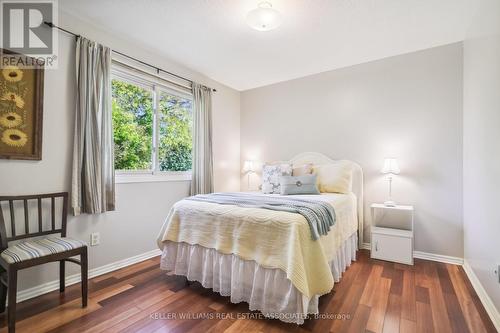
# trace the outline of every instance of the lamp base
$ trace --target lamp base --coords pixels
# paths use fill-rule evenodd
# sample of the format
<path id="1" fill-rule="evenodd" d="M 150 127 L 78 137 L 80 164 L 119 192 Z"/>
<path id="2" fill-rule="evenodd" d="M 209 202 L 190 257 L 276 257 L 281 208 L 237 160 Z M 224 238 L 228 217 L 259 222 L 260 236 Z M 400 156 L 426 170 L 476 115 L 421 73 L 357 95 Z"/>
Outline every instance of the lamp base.
<path id="1" fill-rule="evenodd" d="M 387 200 L 389 201 L 385 201 L 384 204 L 385 206 L 390 207 L 394 207 L 396 206 L 396 202 L 392 200 Z"/>

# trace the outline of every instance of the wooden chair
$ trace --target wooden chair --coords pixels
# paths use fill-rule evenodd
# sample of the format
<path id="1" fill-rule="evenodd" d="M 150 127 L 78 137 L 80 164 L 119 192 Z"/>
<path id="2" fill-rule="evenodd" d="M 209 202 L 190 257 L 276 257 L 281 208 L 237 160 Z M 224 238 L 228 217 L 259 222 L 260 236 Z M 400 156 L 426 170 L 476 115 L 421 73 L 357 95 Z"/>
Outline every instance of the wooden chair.
<path id="1" fill-rule="evenodd" d="M 82 307 L 87 307 L 88 289 L 88 270 L 87 247 L 84 242 L 66 237 L 68 208 L 68 192 L 59 193 L 19 196 L 0 196 L 0 268 L 2 277 L 0 279 L 0 312 L 4 312 L 6 307 L 6 298 L 8 294 L 8 329 L 9 333 L 15 332 L 17 277 L 18 270 L 51 262 L 59 261 L 60 273 L 60 293 L 65 291 L 65 261 L 73 262 L 81 266 L 81 277 Z M 35 199 L 37 203 L 37 232 L 30 232 L 30 220 L 29 203 L 33 204 Z M 60 229 L 56 227 L 56 199 L 62 200 L 62 216 Z M 24 209 L 24 233 L 19 232 L 20 226 L 16 224 L 16 209 L 22 212 L 21 203 Z M 46 227 L 44 231 L 43 213 L 48 211 L 43 209 L 48 202 L 50 198 L 50 228 Z M 8 234 L 6 220 L 2 208 L 2 203 L 8 207 L 10 218 L 10 237 Z M 8 242 L 21 240 L 38 236 L 38 238 L 23 241 L 9 246 Z M 61 237 L 49 236 L 60 233 Z M 75 256 L 80 256 L 80 260 L 71 258 Z"/>

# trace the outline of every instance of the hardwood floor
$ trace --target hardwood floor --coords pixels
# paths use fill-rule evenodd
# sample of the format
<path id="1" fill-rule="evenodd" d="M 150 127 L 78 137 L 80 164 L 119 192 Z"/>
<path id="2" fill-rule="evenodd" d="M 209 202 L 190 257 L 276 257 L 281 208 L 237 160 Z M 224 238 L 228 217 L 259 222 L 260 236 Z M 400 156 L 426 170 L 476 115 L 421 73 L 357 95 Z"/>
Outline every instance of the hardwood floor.
<path id="1" fill-rule="evenodd" d="M 87 309 L 81 309 L 79 285 L 69 286 L 64 294 L 53 292 L 18 304 L 17 332 L 249 332 L 432 332 L 440 333 L 451 332 L 496 332 L 494 327 L 461 267 L 416 259 L 414 267 L 369 259 L 368 251 L 362 250 L 358 256 L 358 260 L 345 272 L 341 282 L 335 285 L 334 292 L 320 298 L 320 313 L 325 319 L 309 319 L 301 326 L 283 323 L 277 320 L 259 319 L 259 312 L 249 312 L 247 303 L 231 304 L 229 299 L 202 287 L 199 283 L 186 284 L 184 278 L 171 275 L 159 270 L 159 257 L 89 280 L 89 303 Z M 6 332 L 5 314 L 1 314 L 1 332 Z M 192 316 L 188 319 L 182 319 L 183 315 Z"/>

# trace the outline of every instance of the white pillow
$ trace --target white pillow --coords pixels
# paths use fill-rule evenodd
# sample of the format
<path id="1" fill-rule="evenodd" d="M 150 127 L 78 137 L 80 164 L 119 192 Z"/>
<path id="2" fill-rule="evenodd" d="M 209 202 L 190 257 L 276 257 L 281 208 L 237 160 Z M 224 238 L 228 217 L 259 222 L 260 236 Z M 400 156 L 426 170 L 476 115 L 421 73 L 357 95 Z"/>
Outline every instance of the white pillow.
<path id="1" fill-rule="evenodd" d="M 314 172 L 318 177 L 319 188 L 320 192 L 335 193 L 341 193 L 346 194 L 352 192 L 352 169 L 350 165 L 346 163 L 338 162 L 340 163 L 329 164 L 317 166 L 314 167 Z"/>
<path id="2" fill-rule="evenodd" d="M 294 165 L 293 167 L 292 176 L 298 176 L 309 175 L 313 173 L 313 163 L 306 163 L 308 164 L 298 165 Z"/>

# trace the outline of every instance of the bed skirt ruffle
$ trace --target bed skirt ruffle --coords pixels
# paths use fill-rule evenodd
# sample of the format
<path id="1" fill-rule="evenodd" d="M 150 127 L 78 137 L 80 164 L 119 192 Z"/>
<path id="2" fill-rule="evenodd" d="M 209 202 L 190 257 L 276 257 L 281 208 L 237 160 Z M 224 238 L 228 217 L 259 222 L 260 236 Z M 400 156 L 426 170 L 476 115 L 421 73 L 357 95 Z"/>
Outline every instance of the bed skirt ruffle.
<path id="1" fill-rule="evenodd" d="M 186 276 L 188 280 L 200 282 L 204 288 L 210 288 L 224 296 L 229 296 L 232 303 L 248 302 L 250 311 L 258 310 L 267 317 L 280 319 L 285 322 L 302 324 L 308 314 L 317 314 L 319 295 L 314 296 L 310 299 L 301 294 L 286 277 L 286 273 L 280 269 L 263 267 L 252 260 L 245 260 L 233 255 L 220 253 L 215 250 L 198 245 L 192 245 L 181 242 L 165 241 L 160 264 L 161 269 L 171 271 L 177 275 Z M 357 242 L 357 233 L 353 233 L 337 251 L 335 259 L 330 262 L 330 266 L 335 282 L 339 281 L 342 274 L 356 258 Z"/>

